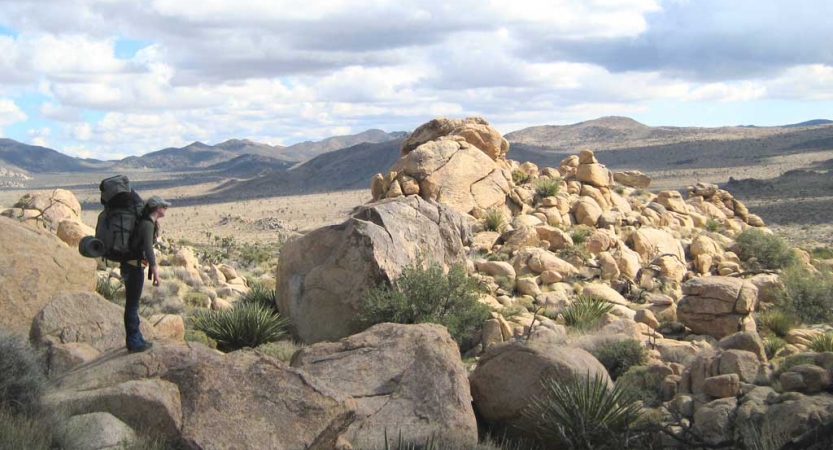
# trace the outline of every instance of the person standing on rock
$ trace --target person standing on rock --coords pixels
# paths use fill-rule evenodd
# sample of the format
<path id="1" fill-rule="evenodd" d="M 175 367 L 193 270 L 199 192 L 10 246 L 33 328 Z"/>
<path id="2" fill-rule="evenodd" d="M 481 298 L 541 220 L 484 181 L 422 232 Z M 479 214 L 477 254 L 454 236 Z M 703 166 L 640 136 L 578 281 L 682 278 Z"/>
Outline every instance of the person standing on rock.
<path id="1" fill-rule="evenodd" d="M 146 202 L 131 239 L 130 247 L 134 249 L 130 259 L 121 263 L 120 270 L 125 287 L 126 297 L 124 320 L 126 336 L 126 344 L 128 351 L 132 353 L 146 351 L 152 347 L 152 343 L 144 339 L 140 330 L 139 305 L 144 283 L 144 265 L 149 267 L 148 279 L 152 280 L 153 286 L 159 286 L 158 270 L 153 247 L 158 235 L 158 220 L 164 217 L 170 204 L 159 196 L 152 196 Z"/>

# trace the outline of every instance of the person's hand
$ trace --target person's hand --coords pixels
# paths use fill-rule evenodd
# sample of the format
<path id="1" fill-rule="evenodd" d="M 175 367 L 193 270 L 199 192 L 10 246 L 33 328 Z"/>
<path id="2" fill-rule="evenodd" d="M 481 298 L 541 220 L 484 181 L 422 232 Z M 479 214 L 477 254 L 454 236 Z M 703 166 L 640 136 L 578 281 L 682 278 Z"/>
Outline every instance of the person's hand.
<path id="1" fill-rule="evenodd" d="M 160 283 L 158 275 L 158 271 L 157 266 L 155 266 L 155 265 L 151 267 L 152 281 L 153 286 L 157 286 L 157 288 L 160 284 Z"/>

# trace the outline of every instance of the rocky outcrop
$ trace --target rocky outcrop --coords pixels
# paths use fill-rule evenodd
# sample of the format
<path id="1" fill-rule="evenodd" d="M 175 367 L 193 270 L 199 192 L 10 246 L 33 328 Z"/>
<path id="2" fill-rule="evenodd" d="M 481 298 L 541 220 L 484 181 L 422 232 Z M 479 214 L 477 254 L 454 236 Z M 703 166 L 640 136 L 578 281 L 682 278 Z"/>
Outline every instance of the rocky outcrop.
<path id="1" fill-rule="evenodd" d="M 505 157 L 509 143 L 483 119 L 477 118 L 459 120 L 440 118 L 427 123 L 417 129 L 403 144 L 400 158 L 387 174 L 377 174 L 371 181 L 371 191 L 374 200 L 417 194 L 423 198 L 440 202 L 464 214 L 503 205 L 510 190 L 511 177 L 505 166 Z"/>
<path id="2" fill-rule="evenodd" d="M 0 323 L 19 335 L 27 336 L 34 317 L 55 294 L 67 292 L 93 292 L 96 284 L 95 261 L 79 255 L 77 249 L 70 248 L 49 232 L 37 230 L 7 218 L 0 217 L 0 252 L 3 256 L 0 262 Z"/>
<path id="3" fill-rule="evenodd" d="M 447 267 L 465 261 L 464 246 L 472 240 L 468 225 L 459 214 L 446 207 L 415 196 L 388 200 L 362 208 L 344 223 L 315 230 L 285 245 L 281 253 L 277 274 L 277 287 L 280 311 L 292 320 L 296 336 L 304 342 L 310 343 L 342 338 L 361 330 L 361 325 L 355 321 L 361 297 L 370 287 L 395 280 L 405 266 L 415 263 L 420 258 L 425 262 L 435 262 Z"/>
<path id="4" fill-rule="evenodd" d="M 353 398 L 357 405 L 355 421 L 344 436 L 354 445 L 373 447 L 384 441 L 385 433 L 415 442 L 424 442 L 432 436 L 441 437 L 458 442 L 472 444 L 477 443 L 477 426 L 472 406 L 468 379 L 457 346 L 444 327 L 432 324 L 413 325 L 379 324 L 363 332 L 333 343 L 320 343 L 302 349 L 293 357 L 292 366 L 303 370 Z"/>

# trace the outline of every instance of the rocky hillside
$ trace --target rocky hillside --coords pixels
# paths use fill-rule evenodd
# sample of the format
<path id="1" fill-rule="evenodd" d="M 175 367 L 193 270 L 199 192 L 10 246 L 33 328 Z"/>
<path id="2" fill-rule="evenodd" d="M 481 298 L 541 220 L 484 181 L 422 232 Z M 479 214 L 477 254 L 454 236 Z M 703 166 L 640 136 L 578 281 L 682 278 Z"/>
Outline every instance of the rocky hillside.
<path id="1" fill-rule="evenodd" d="M 762 141 L 772 139 L 776 141 L 788 141 L 795 145 L 805 141 L 811 141 L 821 136 L 830 137 L 833 132 L 833 124 L 823 122 L 781 127 L 722 127 L 712 128 L 690 127 L 650 127 L 625 117 L 605 117 L 570 125 L 556 126 L 550 125 L 532 127 L 506 134 L 507 140 L 513 144 L 520 144 L 540 148 L 547 152 L 574 152 L 582 148 L 589 148 L 598 151 L 620 149 L 630 149 L 659 146 L 675 146 L 684 145 L 695 146 L 708 141 L 720 142 L 723 146 L 732 147 L 732 141 Z M 779 147 L 786 145 L 786 142 L 774 144 Z"/>
<path id="2" fill-rule="evenodd" d="M 90 171 L 99 169 L 106 166 L 105 162 L 94 160 L 87 160 L 71 157 L 45 147 L 28 145 L 10 139 L 0 138 L 0 164 L 11 166 L 9 170 L 21 169 L 33 173 L 43 172 Z"/>

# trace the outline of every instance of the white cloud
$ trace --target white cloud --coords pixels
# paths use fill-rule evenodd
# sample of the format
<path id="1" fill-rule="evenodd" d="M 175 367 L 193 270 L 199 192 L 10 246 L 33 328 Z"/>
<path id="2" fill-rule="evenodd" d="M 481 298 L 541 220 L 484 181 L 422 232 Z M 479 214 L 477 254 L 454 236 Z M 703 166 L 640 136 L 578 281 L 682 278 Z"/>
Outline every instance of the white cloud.
<path id="1" fill-rule="evenodd" d="M 768 89 L 772 97 L 789 99 L 824 100 L 833 100 L 833 65 L 814 64 L 793 67 L 787 70 L 778 77 L 768 83 Z"/>
<path id="2" fill-rule="evenodd" d="M 739 102 L 760 99 L 766 96 L 767 92 L 766 86 L 756 82 L 744 82 L 736 84 L 716 83 L 711 83 L 696 88 L 687 94 L 683 96 L 683 100 L 691 101 Z"/>
<path id="3" fill-rule="evenodd" d="M 18 106 L 13 100 L 0 98 L 0 127 L 27 120 L 27 116 Z"/>

